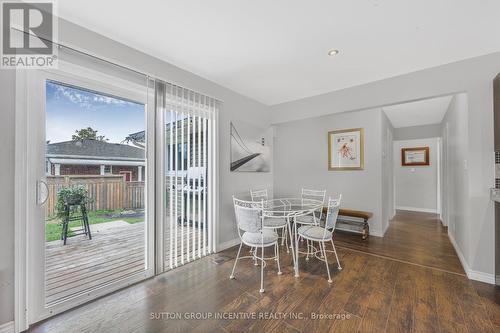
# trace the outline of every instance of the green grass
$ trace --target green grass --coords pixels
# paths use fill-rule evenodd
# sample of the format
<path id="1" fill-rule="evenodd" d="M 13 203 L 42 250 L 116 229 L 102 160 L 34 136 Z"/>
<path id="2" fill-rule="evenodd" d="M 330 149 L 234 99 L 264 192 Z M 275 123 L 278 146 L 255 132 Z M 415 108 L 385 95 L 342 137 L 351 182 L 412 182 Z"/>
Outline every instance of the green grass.
<path id="1" fill-rule="evenodd" d="M 97 224 L 104 223 L 121 220 L 131 224 L 139 223 L 144 221 L 144 217 L 111 217 L 111 215 L 120 213 L 122 210 L 109 211 L 111 210 L 100 210 L 98 211 L 93 211 L 88 213 L 89 224 Z M 62 225 L 61 221 L 57 216 L 52 216 L 46 219 L 45 236 L 47 242 L 56 240 L 60 239 L 61 235 Z M 69 228 L 81 227 L 81 222 L 77 221 L 74 221 L 69 224 Z M 74 234 L 70 229 L 67 236 L 73 236 Z"/>

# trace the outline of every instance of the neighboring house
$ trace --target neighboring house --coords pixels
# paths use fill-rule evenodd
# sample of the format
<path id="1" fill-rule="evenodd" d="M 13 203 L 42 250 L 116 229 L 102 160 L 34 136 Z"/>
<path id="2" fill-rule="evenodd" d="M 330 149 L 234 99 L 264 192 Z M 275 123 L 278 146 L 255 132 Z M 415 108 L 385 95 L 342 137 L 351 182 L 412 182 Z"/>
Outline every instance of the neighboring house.
<path id="1" fill-rule="evenodd" d="M 90 175 L 123 174 L 125 181 L 143 181 L 145 172 L 145 149 L 123 144 L 111 143 L 103 141 L 85 139 L 85 140 L 70 141 L 54 143 L 50 143 L 46 145 L 46 169 L 47 175 Z"/>

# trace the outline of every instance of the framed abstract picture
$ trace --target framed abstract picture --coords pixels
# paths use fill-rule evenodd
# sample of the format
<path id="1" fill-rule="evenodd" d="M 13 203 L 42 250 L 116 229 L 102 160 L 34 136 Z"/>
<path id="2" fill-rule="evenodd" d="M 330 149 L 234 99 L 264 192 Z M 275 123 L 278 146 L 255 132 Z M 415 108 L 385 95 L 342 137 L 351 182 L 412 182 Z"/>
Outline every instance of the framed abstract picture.
<path id="1" fill-rule="evenodd" d="M 413 147 L 411 148 L 402 148 L 401 153 L 402 162 L 402 166 L 430 166 L 429 157 L 429 147 Z"/>
<path id="2" fill-rule="evenodd" d="M 244 122 L 230 122 L 230 172 L 271 172 L 271 148 L 268 142 L 270 142 L 270 128 L 260 128 Z"/>
<path id="3" fill-rule="evenodd" d="M 339 130 L 328 132 L 328 169 L 332 171 L 343 170 L 363 170 L 364 166 L 364 132 L 363 128 L 352 128 L 354 129 Z"/>

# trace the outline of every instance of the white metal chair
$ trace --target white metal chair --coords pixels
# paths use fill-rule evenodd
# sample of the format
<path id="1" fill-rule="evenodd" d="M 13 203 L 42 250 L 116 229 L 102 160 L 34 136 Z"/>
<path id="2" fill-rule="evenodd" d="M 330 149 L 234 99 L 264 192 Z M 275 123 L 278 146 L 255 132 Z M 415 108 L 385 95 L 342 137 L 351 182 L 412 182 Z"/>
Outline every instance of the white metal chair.
<path id="1" fill-rule="evenodd" d="M 267 189 L 253 190 L 251 188 L 250 193 L 252 201 L 263 201 L 261 200 L 267 201 L 268 199 L 268 193 Z"/>
<path id="2" fill-rule="evenodd" d="M 264 223 L 264 228 L 273 229 L 277 231 L 281 229 L 281 234 L 280 238 L 282 239 L 281 246 L 286 245 L 287 253 L 289 253 L 289 248 L 287 240 L 288 223 L 285 217 L 273 215 L 265 216 Z M 267 189 L 252 190 L 251 188 L 250 193 L 252 201 L 264 201 L 264 208 L 268 199 L 268 193 Z"/>
<path id="3" fill-rule="evenodd" d="M 297 216 L 295 219 L 295 223 L 302 225 L 319 225 L 320 221 L 321 221 L 323 212 L 322 213 L 322 207 L 315 211 L 314 211 L 309 214 Z M 326 190 L 314 190 L 301 188 L 301 196 L 302 200 L 307 200 L 309 199 L 321 201 L 323 204 L 326 196 Z M 312 246 L 310 241 L 307 241 L 307 252 L 305 252 L 306 256 L 306 260 L 309 260 L 309 255 L 317 250 Z M 300 251 L 299 251 L 301 253 L 305 253 Z"/>
<path id="4" fill-rule="evenodd" d="M 230 276 L 230 280 L 235 278 L 234 274 L 238 259 L 249 258 L 261 261 L 261 285 L 260 292 L 264 293 L 264 267 L 266 264 L 265 260 L 276 260 L 278 268 L 278 275 L 282 274 L 280 267 L 278 243 L 278 235 L 274 230 L 263 227 L 264 213 L 264 201 L 257 202 L 240 200 L 233 196 L 233 200 L 237 225 L 240 242 L 238 253 Z M 251 256 L 239 257 L 243 244 L 256 249 Z M 275 253 L 275 257 L 264 257 L 264 248 L 274 246 Z M 258 248 L 262 248 L 261 257 L 258 256 Z"/>
<path id="5" fill-rule="evenodd" d="M 310 214 L 301 216 L 296 218 L 296 222 L 303 225 L 306 224 L 315 225 L 319 225 L 319 221 L 321 220 L 322 216 L 322 209 L 318 209 L 318 211 L 314 211 Z M 301 198 L 304 200 L 311 199 L 320 201 L 324 203 L 326 195 L 326 190 L 314 190 L 306 189 L 302 188 L 301 193 Z"/>
<path id="6" fill-rule="evenodd" d="M 328 209 L 324 227 L 317 225 L 305 225 L 298 228 L 297 232 L 300 237 L 312 242 L 318 242 L 321 254 L 321 258 L 316 257 L 321 260 L 324 260 L 327 268 L 328 276 L 328 282 L 332 283 L 326 252 L 332 252 L 326 250 L 326 243 L 330 240 L 337 262 L 338 269 L 342 270 L 333 240 L 333 233 L 335 229 L 341 201 L 341 195 L 336 199 L 329 198 L 328 203 Z"/>

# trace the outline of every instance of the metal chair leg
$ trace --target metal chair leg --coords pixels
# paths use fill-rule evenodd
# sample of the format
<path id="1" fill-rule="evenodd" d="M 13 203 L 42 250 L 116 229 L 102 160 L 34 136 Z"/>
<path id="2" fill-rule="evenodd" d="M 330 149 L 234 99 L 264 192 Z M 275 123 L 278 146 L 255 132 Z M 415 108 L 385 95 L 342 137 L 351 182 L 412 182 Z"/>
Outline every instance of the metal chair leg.
<path id="1" fill-rule="evenodd" d="M 329 269 L 327 258 L 325 247 L 326 249 L 326 245 L 324 242 L 319 242 L 320 246 L 320 249 L 324 255 L 325 262 L 327 270 L 328 276 L 328 283 L 332 283 L 334 281 L 332 281 Z"/>
<path id="2" fill-rule="evenodd" d="M 281 269 L 280 267 L 280 263 L 279 258 L 280 260 L 279 253 L 279 247 L 277 242 L 275 245 L 275 255 L 277 258 L 278 274 L 278 275 L 282 275 Z"/>
<path id="3" fill-rule="evenodd" d="M 237 255 L 236 260 L 235 258 L 235 262 L 233 266 L 232 273 L 231 271 L 230 279 L 234 279 L 234 273 L 237 263 L 240 253 L 243 243 L 240 243 L 239 249 Z"/>
<path id="4" fill-rule="evenodd" d="M 288 245 L 289 241 L 288 236 L 288 224 L 287 224 L 284 229 L 285 237 L 285 244 L 288 255 L 290 252 L 290 246 Z"/>
<path id="5" fill-rule="evenodd" d="M 264 281 L 263 283 L 264 275 L 264 246 L 262 246 L 262 254 L 261 271 L 261 286 L 260 293 L 264 293 Z"/>
<path id="6" fill-rule="evenodd" d="M 339 271 L 340 270 L 342 270 L 342 268 L 340 264 L 340 261 L 339 261 L 335 246 L 334 245 L 333 239 L 331 239 L 331 242 L 335 256 L 337 261 Z"/>

